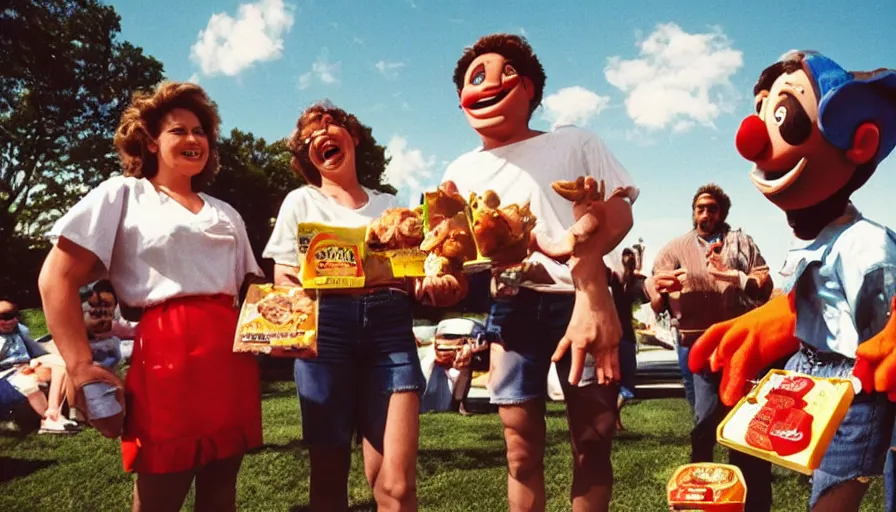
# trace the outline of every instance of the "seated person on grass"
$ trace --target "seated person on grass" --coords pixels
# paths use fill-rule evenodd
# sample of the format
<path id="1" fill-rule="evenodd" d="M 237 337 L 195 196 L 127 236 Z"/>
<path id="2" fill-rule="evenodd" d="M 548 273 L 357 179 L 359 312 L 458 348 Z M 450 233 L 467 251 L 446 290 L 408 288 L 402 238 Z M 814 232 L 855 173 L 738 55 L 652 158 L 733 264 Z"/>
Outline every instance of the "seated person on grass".
<path id="1" fill-rule="evenodd" d="M 36 413 L 42 418 L 40 433 L 59 434 L 69 434 L 78 432 L 77 424 L 63 417 L 60 413 L 62 398 L 62 391 L 65 380 L 65 365 L 58 355 L 48 353 L 31 339 L 29 330 L 19 322 L 19 313 L 16 304 L 6 300 L 0 300 L 0 406 L 5 408 L 16 405 L 23 400 L 27 400 Z M 45 396 L 39 387 L 39 382 L 50 382 L 49 397 Z"/>

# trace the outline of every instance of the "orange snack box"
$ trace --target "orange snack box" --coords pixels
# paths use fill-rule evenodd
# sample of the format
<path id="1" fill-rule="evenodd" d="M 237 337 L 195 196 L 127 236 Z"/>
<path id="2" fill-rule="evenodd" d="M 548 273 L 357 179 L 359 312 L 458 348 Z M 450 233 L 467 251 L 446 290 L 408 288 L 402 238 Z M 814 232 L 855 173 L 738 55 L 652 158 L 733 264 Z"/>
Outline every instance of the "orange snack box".
<path id="1" fill-rule="evenodd" d="M 670 510 L 680 511 L 743 512 L 745 504 L 747 490 L 742 472 L 737 466 L 707 462 L 686 464 L 678 467 L 674 472 L 667 485 L 667 498 Z"/>
<path id="2" fill-rule="evenodd" d="M 851 403 L 855 393 L 854 381 L 844 378 L 820 378 L 783 370 L 771 370 L 729 413 L 717 428 L 717 440 L 722 445 L 769 461 L 775 464 L 809 475 L 817 468 L 828 446 Z"/>

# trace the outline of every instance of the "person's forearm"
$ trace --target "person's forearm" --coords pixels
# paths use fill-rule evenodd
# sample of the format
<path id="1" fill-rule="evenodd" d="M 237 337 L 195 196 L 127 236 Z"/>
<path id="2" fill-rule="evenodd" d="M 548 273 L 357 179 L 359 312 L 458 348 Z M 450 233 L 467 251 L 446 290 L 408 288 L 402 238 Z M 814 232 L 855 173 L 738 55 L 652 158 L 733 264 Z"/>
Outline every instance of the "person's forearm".
<path id="1" fill-rule="evenodd" d="M 71 276 L 55 274 L 45 268 L 41 273 L 39 279 L 39 288 L 44 310 L 47 327 L 61 356 L 69 368 L 82 364 L 92 364 L 92 355 L 86 332 L 82 308 L 79 295 L 80 284 L 75 282 Z"/>
<path id="2" fill-rule="evenodd" d="M 601 238 L 600 246 L 604 255 L 608 253 L 618 246 L 629 232 L 633 225 L 632 206 L 627 199 L 620 197 L 612 197 L 605 203 L 605 221 L 606 225 L 598 229 L 596 235 Z"/>

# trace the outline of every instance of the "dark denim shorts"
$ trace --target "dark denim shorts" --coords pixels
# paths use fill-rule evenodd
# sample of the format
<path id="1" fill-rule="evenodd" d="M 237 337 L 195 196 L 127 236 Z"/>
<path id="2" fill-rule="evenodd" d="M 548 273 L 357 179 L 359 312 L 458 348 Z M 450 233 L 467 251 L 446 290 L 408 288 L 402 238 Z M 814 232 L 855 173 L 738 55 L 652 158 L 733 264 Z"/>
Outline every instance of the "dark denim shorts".
<path id="1" fill-rule="evenodd" d="M 410 298 L 402 291 L 387 289 L 360 296 L 329 294 L 323 295 L 320 302 L 318 326 L 318 358 L 306 360 L 296 359 L 294 372 L 301 408 L 304 439 L 310 445 L 349 445 L 356 430 L 377 449 L 381 451 L 389 401 L 392 394 L 398 392 L 422 392 L 425 385 L 412 328 L 413 320 Z"/>
<path id="2" fill-rule="evenodd" d="M 842 483 L 861 478 L 881 475 L 890 443 L 893 424 L 894 404 L 888 401 L 885 393 L 868 394 L 863 392 L 857 395 L 829 445 L 819 466 L 813 473 L 809 508 L 813 507 L 825 492 Z M 851 374 L 854 363 L 853 359 L 829 357 L 821 361 L 811 349 L 803 348 L 791 357 L 785 369 L 817 377 L 831 377 L 848 378 Z"/>
<path id="3" fill-rule="evenodd" d="M 551 357 L 565 333 L 570 320 L 574 303 L 574 295 L 563 293 L 544 293 L 522 288 L 518 294 L 508 299 L 496 299 L 491 305 L 487 329 L 501 341 L 495 341 L 503 350 L 491 350 L 491 374 L 489 380 L 491 403 L 501 405 L 512 405 L 547 396 L 547 379 L 551 362 Z M 572 359 L 568 351 L 557 364 L 558 376 L 565 393 L 569 385 L 567 379 Z M 587 357 L 585 369 L 579 387 L 596 382 L 593 358 Z"/>

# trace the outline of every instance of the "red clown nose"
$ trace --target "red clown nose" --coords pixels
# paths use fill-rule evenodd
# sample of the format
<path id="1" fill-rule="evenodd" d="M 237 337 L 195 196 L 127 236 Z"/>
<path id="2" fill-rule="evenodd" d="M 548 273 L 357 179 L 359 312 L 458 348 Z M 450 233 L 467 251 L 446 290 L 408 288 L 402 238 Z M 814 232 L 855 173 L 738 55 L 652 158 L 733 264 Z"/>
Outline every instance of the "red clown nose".
<path id="1" fill-rule="evenodd" d="M 770 145 L 770 140 L 765 123 L 757 115 L 751 115 L 743 120 L 736 135 L 735 145 L 738 151 L 745 159 L 752 161 L 758 160 L 762 154 Z"/>

